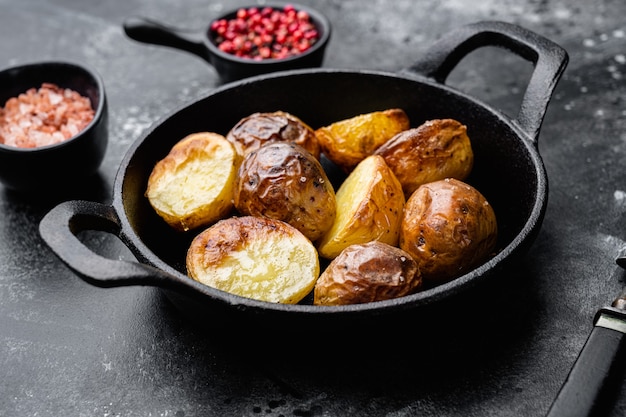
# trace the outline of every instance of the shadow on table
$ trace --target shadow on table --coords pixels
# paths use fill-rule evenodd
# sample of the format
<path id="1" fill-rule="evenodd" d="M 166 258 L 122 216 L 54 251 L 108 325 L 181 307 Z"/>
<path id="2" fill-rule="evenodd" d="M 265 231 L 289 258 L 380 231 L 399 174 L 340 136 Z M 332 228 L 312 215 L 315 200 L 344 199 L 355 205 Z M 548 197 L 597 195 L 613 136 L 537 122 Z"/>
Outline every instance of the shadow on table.
<path id="1" fill-rule="evenodd" d="M 401 396 L 418 390 L 443 393 L 447 391 L 450 383 L 457 387 L 461 381 L 485 381 L 486 369 L 508 368 L 530 340 L 538 317 L 537 298 L 531 285 L 526 267 L 522 265 L 513 271 L 499 283 L 486 290 L 482 288 L 480 294 L 470 292 L 428 313 L 406 314 L 399 318 L 361 322 L 342 329 L 326 330 L 320 327 L 282 328 L 278 325 L 269 332 L 266 327 L 257 330 L 240 327 L 217 328 L 200 324 L 222 320 L 223 317 L 202 316 L 193 321 L 173 305 L 165 295 L 161 296 L 163 312 L 168 315 L 165 326 L 183 326 L 179 333 L 180 343 L 192 346 L 201 356 L 214 358 L 218 362 L 228 363 L 244 372 L 260 373 L 292 398 L 301 399 L 305 394 L 301 386 L 313 384 L 331 385 L 336 390 L 365 390 L 372 395 L 384 393 Z M 480 387 L 472 387 L 472 392 L 479 391 Z"/>

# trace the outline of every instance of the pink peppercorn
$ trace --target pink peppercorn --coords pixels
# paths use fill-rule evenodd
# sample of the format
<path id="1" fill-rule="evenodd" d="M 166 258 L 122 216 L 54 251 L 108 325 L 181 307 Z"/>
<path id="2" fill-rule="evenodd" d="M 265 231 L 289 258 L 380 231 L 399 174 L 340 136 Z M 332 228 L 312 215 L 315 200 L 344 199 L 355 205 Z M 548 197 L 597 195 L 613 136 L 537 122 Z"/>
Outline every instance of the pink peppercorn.
<path id="1" fill-rule="evenodd" d="M 267 7 L 259 8 L 255 7 L 243 8 L 238 9 L 233 19 L 218 19 L 210 25 L 211 35 L 220 50 L 239 57 L 257 60 L 268 59 L 281 59 L 300 54 L 311 48 L 319 39 L 319 33 L 308 12 L 302 10 L 298 11 L 291 5 L 286 5 L 282 9 Z"/>

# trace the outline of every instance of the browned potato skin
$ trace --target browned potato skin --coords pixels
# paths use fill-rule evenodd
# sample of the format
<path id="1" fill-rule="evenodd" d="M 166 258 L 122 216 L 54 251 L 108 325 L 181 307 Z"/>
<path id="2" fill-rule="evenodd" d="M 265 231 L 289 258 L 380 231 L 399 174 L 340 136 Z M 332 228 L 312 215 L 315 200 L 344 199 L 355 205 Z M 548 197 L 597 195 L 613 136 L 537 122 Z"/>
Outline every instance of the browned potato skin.
<path id="1" fill-rule="evenodd" d="M 234 144 L 239 154 L 243 156 L 250 152 L 260 148 L 263 144 L 283 141 L 296 143 L 309 151 L 318 161 L 320 157 L 320 146 L 314 130 L 300 119 L 292 114 L 282 111 L 275 112 L 263 112 L 255 113 L 243 118 L 227 133 L 226 138 Z"/>
<path id="2" fill-rule="evenodd" d="M 416 190 L 406 202 L 402 222 L 399 246 L 413 257 L 417 263 L 425 283 L 435 285 L 447 282 L 469 271 L 485 261 L 495 249 L 497 237 L 497 226 L 496 217 L 492 207 L 481 193 L 473 187 L 457 179 L 446 179 L 423 185 Z"/>
<path id="3" fill-rule="evenodd" d="M 410 128 L 410 121 L 408 115 L 401 109 L 396 108 L 378 111 L 358 115 L 351 118 L 338 121 L 330 125 L 319 128 L 315 131 L 323 153 L 334 163 L 347 173 L 351 172 L 358 163 L 370 155 L 378 148 L 398 133 Z"/>
<path id="4" fill-rule="evenodd" d="M 473 168 L 474 157 L 466 126 L 453 119 L 437 119 L 426 122 L 418 127 L 399 133 L 375 151 L 375 154 L 381 155 L 392 170 L 400 182 L 407 198 L 422 184 L 447 178 L 466 179 Z"/>
<path id="5" fill-rule="evenodd" d="M 408 253 L 396 247 L 377 241 L 373 241 L 368 243 L 351 245 L 330 263 L 317 281 L 314 291 L 314 304 L 326 306 L 356 304 L 386 300 L 401 297 L 417 291 L 421 285 L 421 276 L 416 263 Z"/>
<path id="6" fill-rule="evenodd" d="M 308 238 L 313 241 L 319 238 L 332 226 L 336 213 L 336 199 L 333 187 L 319 161 L 305 149 L 293 143 L 285 142 L 268 143 L 248 154 L 240 166 L 236 180 L 234 202 L 236 208 L 241 214 L 265 217 L 284 221 L 298 229 Z"/>

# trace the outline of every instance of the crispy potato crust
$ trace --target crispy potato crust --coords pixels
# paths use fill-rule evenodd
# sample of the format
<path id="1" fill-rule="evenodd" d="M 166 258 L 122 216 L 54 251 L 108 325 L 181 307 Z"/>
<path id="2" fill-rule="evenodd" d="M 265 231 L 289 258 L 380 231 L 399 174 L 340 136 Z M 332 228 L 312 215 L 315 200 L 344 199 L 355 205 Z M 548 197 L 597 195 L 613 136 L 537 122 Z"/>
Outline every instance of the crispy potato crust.
<path id="1" fill-rule="evenodd" d="M 398 133 L 410 128 L 410 121 L 403 109 L 389 109 L 358 115 L 348 119 L 342 120 L 320 128 L 315 131 L 323 153 L 346 173 L 351 171 L 364 159 L 373 153 L 378 148 Z"/>
<path id="2" fill-rule="evenodd" d="M 372 155 L 361 162 L 347 178 L 340 187 L 336 194 L 337 206 L 337 213 L 334 223 L 328 232 L 323 235 L 317 243 L 317 247 L 321 256 L 328 259 L 334 258 L 344 249 L 353 244 L 359 244 L 377 240 L 395 246 L 398 242 L 403 209 L 405 198 L 400 184 L 381 156 Z"/>
<path id="3" fill-rule="evenodd" d="M 375 153 L 383 157 L 400 182 L 407 198 L 422 184 L 448 178 L 455 178 L 464 181 L 469 175 L 473 166 L 474 157 L 466 126 L 453 119 L 437 119 L 426 122 L 419 127 L 401 132 L 377 149 Z"/>
<path id="4" fill-rule="evenodd" d="M 295 228 L 279 220 L 251 216 L 233 217 L 219 221 L 196 236 L 188 249 L 186 261 L 188 276 L 206 285 L 241 296 L 270 302 L 295 304 L 311 292 L 319 275 L 320 268 L 318 255 L 312 243 Z"/>
<path id="5" fill-rule="evenodd" d="M 259 148 L 264 144 L 275 142 L 292 142 L 301 146 L 311 153 L 318 161 L 320 157 L 320 146 L 314 130 L 300 119 L 292 114 L 281 111 L 273 112 L 255 113 L 241 119 L 226 135 L 226 139 L 233 143 L 238 153 L 243 156 L 250 152 Z"/>
<path id="6" fill-rule="evenodd" d="M 481 193 L 473 187 L 457 179 L 446 179 L 423 185 L 416 190 L 406 202 L 402 222 L 399 246 L 415 259 L 425 282 L 432 284 L 440 284 L 464 274 L 485 261 L 495 249 L 497 238 L 497 226 L 496 217 L 492 207 Z"/>
<path id="7" fill-rule="evenodd" d="M 246 156 L 239 169 L 235 186 L 234 205 L 241 214 L 266 217 L 281 220 L 295 227 L 313 242 L 332 227 L 336 213 L 336 199 L 333 187 L 319 161 L 305 149 L 293 143 L 277 142 L 264 145 Z"/>
<path id="8" fill-rule="evenodd" d="M 379 301 L 401 297 L 417 291 L 421 285 L 421 277 L 416 263 L 408 253 L 396 247 L 377 241 L 349 246 L 335 258 L 321 275 L 314 288 L 314 305 L 341 305 L 365 303 Z"/>
<path id="9" fill-rule="evenodd" d="M 174 145 L 167 156 L 156 164 L 149 178 L 145 195 L 156 212 L 173 228 L 180 231 L 185 231 L 208 225 L 229 214 L 233 208 L 234 181 L 241 159 L 230 142 L 221 135 L 210 132 L 202 132 L 189 135 Z"/>

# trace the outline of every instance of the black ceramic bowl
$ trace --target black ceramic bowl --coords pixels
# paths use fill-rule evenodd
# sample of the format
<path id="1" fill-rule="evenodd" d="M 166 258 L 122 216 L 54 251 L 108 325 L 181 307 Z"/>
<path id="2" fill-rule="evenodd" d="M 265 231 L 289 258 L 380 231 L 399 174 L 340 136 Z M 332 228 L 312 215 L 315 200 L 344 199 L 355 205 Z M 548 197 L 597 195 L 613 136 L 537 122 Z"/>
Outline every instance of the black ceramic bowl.
<path id="1" fill-rule="evenodd" d="M 56 144 L 31 148 L 20 148 L 0 143 L 0 180 L 7 188 L 22 191 L 52 191 L 83 180 L 96 172 L 102 162 L 108 143 L 108 113 L 103 81 L 95 71 L 82 64 L 55 61 L 32 63 L 13 67 L 0 71 L 0 106 L 4 106 L 10 98 L 16 97 L 31 88 L 39 88 L 44 83 L 51 83 L 63 88 L 68 88 L 90 99 L 95 114 L 93 120 L 80 132 L 72 138 Z"/>
<path id="2" fill-rule="evenodd" d="M 319 34 L 319 39 L 311 48 L 300 54 L 290 57 L 279 59 L 254 60 L 247 58 L 241 58 L 229 53 L 224 52 L 219 49 L 214 38 L 211 34 L 210 27 L 214 21 L 222 19 L 232 19 L 236 14 L 238 9 L 252 7 L 260 7 L 283 8 L 286 4 L 274 3 L 269 4 L 244 6 L 227 12 L 211 20 L 206 26 L 199 30 L 192 30 L 170 27 L 149 19 L 134 17 L 127 19 L 123 25 L 126 35 L 136 41 L 175 48 L 197 55 L 214 67 L 222 82 L 229 82 L 262 74 L 286 70 L 318 67 L 322 64 L 326 47 L 330 39 L 331 31 L 331 25 L 328 19 L 320 12 L 307 6 L 290 3 L 297 10 L 302 10 L 308 13 Z"/>

